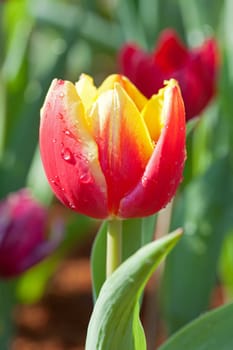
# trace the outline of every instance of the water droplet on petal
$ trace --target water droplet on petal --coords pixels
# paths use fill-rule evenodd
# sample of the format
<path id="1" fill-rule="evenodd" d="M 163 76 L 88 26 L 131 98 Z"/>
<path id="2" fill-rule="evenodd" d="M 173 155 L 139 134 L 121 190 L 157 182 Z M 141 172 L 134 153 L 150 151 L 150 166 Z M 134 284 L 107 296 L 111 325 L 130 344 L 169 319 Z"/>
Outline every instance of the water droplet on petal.
<path id="1" fill-rule="evenodd" d="M 50 178 L 51 185 L 52 184 L 56 186 L 59 186 L 55 179 L 54 178 Z"/>
<path id="2" fill-rule="evenodd" d="M 90 152 L 88 154 L 88 160 L 91 161 L 92 161 L 96 158 L 94 153 Z"/>
<path id="3" fill-rule="evenodd" d="M 88 172 L 84 172 L 86 173 L 81 174 L 79 178 L 79 180 L 83 183 L 87 183 L 91 182 L 91 177 L 89 173 Z"/>
<path id="4" fill-rule="evenodd" d="M 53 143 L 56 143 L 57 141 L 56 137 L 55 139 L 54 137 L 52 140 Z"/>
<path id="5" fill-rule="evenodd" d="M 68 136 L 72 135 L 70 134 L 72 133 L 68 130 L 65 130 L 64 133 Z"/>
<path id="6" fill-rule="evenodd" d="M 64 93 L 62 92 L 60 92 L 59 97 L 62 98 L 64 97 Z"/>
<path id="7" fill-rule="evenodd" d="M 62 113 L 59 112 L 57 115 L 57 118 L 61 120 L 63 120 L 64 117 Z"/>
<path id="8" fill-rule="evenodd" d="M 148 181 L 148 180 L 147 176 L 143 176 L 142 179 L 142 185 L 145 186 L 146 186 L 146 185 Z"/>
<path id="9" fill-rule="evenodd" d="M 65 161 L 70 163 L 73 164 L 75 163 L 75 161 L 74 157 L 72 153 L 68 148 L 64 148 L 61 153 L 62 157 Z"/>
<path id="10" fill-rule="evenodd" d="M 77 207 L 71 202 L 70 201 L 69 205 L 71 209 L 75 209 Z"/>

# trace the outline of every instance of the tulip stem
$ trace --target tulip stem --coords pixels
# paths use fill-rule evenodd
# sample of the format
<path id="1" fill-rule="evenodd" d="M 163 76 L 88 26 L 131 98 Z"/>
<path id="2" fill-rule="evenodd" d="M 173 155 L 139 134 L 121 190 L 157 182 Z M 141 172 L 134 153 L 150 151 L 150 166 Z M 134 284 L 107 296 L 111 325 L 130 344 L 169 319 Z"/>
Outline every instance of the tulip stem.
<path id="1" fill-rule="evenodd" d="M 122 221 L 118 219 L 112 219 L 108 221 L 107 240 L 107 246 L 106 267 L 106 276 L 109 277 L 117 267 L 121 264 L 122 256 Z"/>

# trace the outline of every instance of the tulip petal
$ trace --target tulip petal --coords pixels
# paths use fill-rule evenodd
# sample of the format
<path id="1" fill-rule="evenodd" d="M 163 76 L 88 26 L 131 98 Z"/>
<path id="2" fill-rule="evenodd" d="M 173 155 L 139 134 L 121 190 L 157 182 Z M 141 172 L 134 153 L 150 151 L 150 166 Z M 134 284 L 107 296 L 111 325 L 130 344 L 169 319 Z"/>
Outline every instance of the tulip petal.
<path id="1" fill-rule="evenodd" d="M 153 95 L 151 98 L 144 107 L 142 111 L 142 117 L 143 117 L 146 124 L 152 140 L 153 140 L 154 144 L 156 144 L 161 133 L 161 130 L 164 125 L 164 122 L 162 116 L 163 105 L 164 95 L 164 89 L 160 89 L 159 93 L 157 95 Z"/>
<path id="2" fill-rule="evenodd" d="M 108 215 L 106 183 L 98 159 L 98 148 L 90 132 L 85 115 L 83 105 L 74 85 L 68 81 L 54 80 L 47 95 L 44 106 L 41 112 L 40 143 L 41 155 L 45 170 L 50 184 L 58 198 L 66 205 L 78 212 L 97 218 L 104 218 Z"/>
<path id="3" fill-rule="evenodd" d="M 165 89 L 164 96 L 164 102 L 163 115 L 165 119 L 165 124 L 160 137 L 143 175 L 137 185 L 132 192 L 127 195 L 121 200 L 118 215 L 123 218 L 130 217 L 138 217 L 152 214 L 166 205 L 169 200 L 173 197 L 178 186 L 181 180 L 185 157 L 185 119 L 184 106 L 179 87 L 173 84 Z"/>
<path id="4" fill-rule="evenodd" d="M 186 109 L 186 119 L 188 120 L 197 115 L 201 112 L 210 101 L 214 95 L 216 91 L 216 85 L 217 69 L 219 65 L 219 54 L 218 49 L 216 43 L 213 39 L 210 39 L 205 41 L 201 47 L 192 50 L 189 55 L 189 60 L 183 70 L 178 72 L 177 73 L 175 78 L 179 81 Z"/>
<path id="5" fill-rule="evenodd" d="M 174 73 L 178 69 L 182 68 L 186 63 L 189 58 L 189 53 L 185 46 L 182 43 L 174 30 L 170 29 L 166 29 L 168 30 L 164 30 L 159 38 L 154 54 L 154 64 L 159 66 L 164 73 L 169 74 Z M 172 78 L 173 76 L 169 76 Z"/>
<path id="6" fill-rule="evenodd" d="M 141 177 L 145 169 L 147 163 L 151 156 L 154 147 L 148 131 L 143 119 L 134 103 L 119 83 L 115 82 L 113 89 L 103 92 L 97 100 L 90 115 L 92 121 L 93 133 L 99 148 L 99 157 L 102 170 L 105 176 L 108 188 L 108 204 L 110 213 L 113 215 L 117 214 L 120 199 L 133 189 Z"/>
<path id="7" fill-rule="evenodd" d="M 90 108 L 93 103 L 95 99 L 97 94 L 97 90 L 93 82 L 93 78 L 85 74 L 82 74 L 79 79 L 78 82 L 76 82 L 75 86 L 78 94 L 81 99 L 83 104 L 86 111 Z"/>
<path id="8" fill-rule="evenodd" d="M 155 65 L 153 55 L 145 53 L 142 49 L 135 45 L 131 44 L 127 44 L 120 50 L 119 60 L 121 72 L 127 76 L 147 98 L 150 98 L 153 94 L 157 94 L 158 90 L 163 86 L 163 81 L 167 78 L 162 71 L 159 66 Z"/>
<path id="9" fill-rule="evenodd" d="M 122 75 L 118 74 L 113 74 L 111 75 L 105 79 L 98 89 L 98 93 L 99 97 L 103 92 L 113 89 L 116 83 L 119 83 L 126 92 L 131 98 L 134 102 L 139 111 L 143 108 L 147 101 L 147 98 L 131 83 L 129 79 Z"/>

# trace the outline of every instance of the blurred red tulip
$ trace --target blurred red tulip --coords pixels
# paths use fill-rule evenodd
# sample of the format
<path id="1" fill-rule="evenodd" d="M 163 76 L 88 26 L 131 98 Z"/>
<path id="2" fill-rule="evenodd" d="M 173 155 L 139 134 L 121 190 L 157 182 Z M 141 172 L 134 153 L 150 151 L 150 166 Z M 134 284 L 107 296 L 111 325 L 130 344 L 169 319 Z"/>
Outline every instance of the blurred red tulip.
<path id="1" fill-rule="evenodd" d="M 56 196 L 66 205 L 76 211 L 95 218 L 105 218 L 115 216 L 123 218 L 144 216 L 149 215 L 159 210 L 171 200 L 181 180 L 185 156 L 185 119 L 183 102 L 178 84 L 172 79 L 169 83 L 148 101 L 127 78 L 120 75 L 109 76 L 98 89 L 94 86 L 93 81 L 89 76 L 83 75 L 75 85 L 68 81 L 54 80 L 50 88 L 41 112 L 40 139 L 41 156 L 49 182 Z"/>
<path id="2" fill-rule="evenodd" d="M 175 78 L 179 83 L 184 101 L 187 120 L 199 115 L 208 104 L 215 93 L 216 89 L 216 79 L 219 63 L 219 54 L 216 41 L 212 38 L 205 41 L 201 47 L 193 49 L 186 48 L 172 29 L 167 29 L 160 34 L 155 50 L 151 53 L 147 53 L 133 43 L 128 43 L 123 46 L 119 53 L 119 58 L 120 72 L 128 77 L 137 87 L 143 94 L 149 98 L 159 90 L 163 85 L 164 80 Z"/>
<path id="3" fill-rule="evenodd" d="M 56 248 L 60 240 L 60 235 L 48 241 L 45 236 L 47 216 L 47 211 L 31 197 L 29 190 L 23 189 L 15 193 L 11 194 L 4 200 L 0 202 L 0 277 L 4 277 L 6 278 L 16 276 L 32 266 L 44 258 Z"/>

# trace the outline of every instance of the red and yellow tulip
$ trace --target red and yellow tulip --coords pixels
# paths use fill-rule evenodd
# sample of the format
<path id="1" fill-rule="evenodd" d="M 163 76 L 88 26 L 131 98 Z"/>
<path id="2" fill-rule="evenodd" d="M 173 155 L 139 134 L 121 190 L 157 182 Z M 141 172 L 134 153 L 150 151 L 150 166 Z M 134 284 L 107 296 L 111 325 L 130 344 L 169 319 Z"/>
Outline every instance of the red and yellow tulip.
<path id="1" fill-rule="evenodd" d="M 91 77 L 83 74 L 75 85 L 69 81 L 53 80 L 41 111 L 40 140 L 40 147 L 43 164 L 50 184 L 57 197 L 66 205 L 76 211 L 92 217 L 99 218 L 118 217 L 123 218 L 147 216 L 154 213 L 166 205 L 174 195 L 181 180 L 185 156 L 185 117 L 183 101 L 178 84 L 175 80 L 168 81 L 163 89 L 149 99 L 142 95 L 128 79 L 121 75 L 110 75 L 99 88 L 95 86 Z"/>

